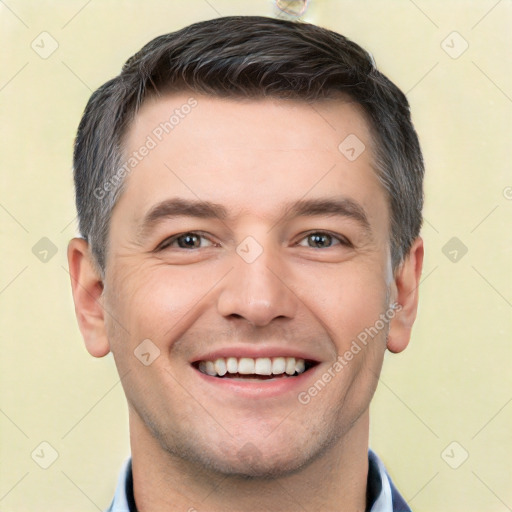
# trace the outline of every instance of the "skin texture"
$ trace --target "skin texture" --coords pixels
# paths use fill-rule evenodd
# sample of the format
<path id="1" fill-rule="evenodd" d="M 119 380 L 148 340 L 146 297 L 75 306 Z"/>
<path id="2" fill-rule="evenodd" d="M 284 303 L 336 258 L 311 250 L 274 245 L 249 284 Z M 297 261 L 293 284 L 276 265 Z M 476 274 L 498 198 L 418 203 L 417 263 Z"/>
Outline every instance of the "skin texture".
<path id="1" fill-rule="evenodd" d="M 340 99 L 312 103 L 269 99 L 247 100 L 222 99 L 193 94 L 198 104 L 131 172 L 112 215 L 104 281 L 96 271 L 86 241 L 77 238 L 70 242 L 68 254 L 77 318 L 89 353 L 99 358 L 112 351 L 126 393 L 129 409 L 135 497 L 139 511 L 162 509 L 224 511 L 300 510 L 350 511 L 365 510 L 369 413 L 368 408 L 376 386 L 386 348 L 397 353 L 407 346 L 416 313 L 423 254 L 422 240 L 418 237 L 402 265 L 392 272 L 389 242 L 389 209 L 385 193 L 373 169 L 372 141 L 367 124 L 356 105 Z M 298 389 L 269 398 L 241 396 L 204 381 L 190 364 L 208 351 L 233 346 L 275 346 L 303 351 L 319 362 Z M 187 92 L 145 101 L 125 139 L 126 156 L 141 147 L 155 128 L 191 97 Z M 350 347 L 355 338 L 379 319 L 395 301 L 401 305 L 394 317 L 306 406 L 296 398 L 299 391 L 307 391 Z M 228 211 L 225 219 L 174 216 L 143 227 L 143 218 L 159 202 L 174 198 L 217 203 Z M 289 205 L 300 200 L 347 198 L 357 203 L 367 216 L 368 229 L 351 216 L 327 215 L 289 216 Z M 350 133 L 357 135 L 367 148 L 352 162 L 337 147 Z M 152 364 L 146 367 L 134 355 L 135 348 L 147 338 L 161 351 Z M 178 240 L 161 247 L 170 236 L 199 231 L 198 247 L 181 248 Z M 262 254 L 248 264 L 236 249 L 250 235 L 252 252 L 259 245 Z M 307 235 L 318 232 L 331 234 L 320 247 Z"/>

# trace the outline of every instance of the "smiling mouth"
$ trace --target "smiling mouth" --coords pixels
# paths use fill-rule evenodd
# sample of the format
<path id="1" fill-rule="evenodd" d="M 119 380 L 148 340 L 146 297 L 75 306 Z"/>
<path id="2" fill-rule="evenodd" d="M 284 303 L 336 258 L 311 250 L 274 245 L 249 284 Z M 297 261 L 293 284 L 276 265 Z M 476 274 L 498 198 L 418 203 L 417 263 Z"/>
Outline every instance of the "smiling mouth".
<path id="1" fill-rule="evenodd" d="M 229 357 L 227 358 L 218 358 L 212 361 L 204 360 L 193 362 L 192 366 L 202 373 L 214 377 L 248 381 L 252 380 L 257 381 L 284 378 L 296 377 L 306 372 L 318 364 L 316 361 L 290 357 L 256 358 L 243 358 Z"/>

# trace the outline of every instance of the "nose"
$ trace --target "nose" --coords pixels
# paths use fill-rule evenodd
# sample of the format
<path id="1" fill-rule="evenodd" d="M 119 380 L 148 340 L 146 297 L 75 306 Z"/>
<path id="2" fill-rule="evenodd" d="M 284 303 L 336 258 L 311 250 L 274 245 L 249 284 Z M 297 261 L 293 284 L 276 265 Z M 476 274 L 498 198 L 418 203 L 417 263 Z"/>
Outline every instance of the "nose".
<path id="1" fill-rule="evenodd" d="M 256 326 L 262 327 L 279 318 L 289 319 L 294 317 L 298 308 L 299 300 L 293 291 L 290 283 L 286 283 L 286 272 L 277 255 L 265 250 L 255 261 L 247 262 L 237 254 L 233 255 L 234 269 L 226 276 L 218 297 L 217 307 L 219 314 L 226 318 L 242 318 Z"/>

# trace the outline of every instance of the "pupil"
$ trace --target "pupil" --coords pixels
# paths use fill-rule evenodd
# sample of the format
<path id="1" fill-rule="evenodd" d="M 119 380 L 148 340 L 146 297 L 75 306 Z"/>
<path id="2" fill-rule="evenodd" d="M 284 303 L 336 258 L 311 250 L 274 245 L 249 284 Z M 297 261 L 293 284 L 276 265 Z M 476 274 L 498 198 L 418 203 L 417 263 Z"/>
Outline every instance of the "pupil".
<path id="1" fill-rule="evenodd" d="M 190 234 L 191 235 L 185 235 L 180 238 L 181 243 L 179 245 L 184 248 L 197 247 L 198 236 L 194 235 Z"/>
<path id="2" fill-rule="evenodd" d="M 309 235 L 312 242 L 315 246 L 319 246 L 322 247 L 327 245 L 328 247 L 330 240 L 330 236 L 325 234 L 317 234 L 313 235 Z"/>

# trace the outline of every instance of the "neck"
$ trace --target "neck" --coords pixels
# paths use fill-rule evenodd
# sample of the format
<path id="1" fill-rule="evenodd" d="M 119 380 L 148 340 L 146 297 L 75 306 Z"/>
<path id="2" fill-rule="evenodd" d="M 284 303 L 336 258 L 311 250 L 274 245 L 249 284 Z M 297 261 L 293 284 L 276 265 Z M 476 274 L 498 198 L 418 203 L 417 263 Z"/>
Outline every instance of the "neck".
<path id="1" fill-rule="evenodd" d="M 138 512 L 146 512 L 155 510 L 223 512 L 229 510 L 235 510 L 239 512 L 286 511 L 301 509 L 334 512 L 347 512 L 364 511 L 366 504 L 366 488 L 368 468 L 368 410 L 364 413 L 344 436 L 308 465 L 293 474 L 272 480 L 257 478 L 244 479 L 238 476 L 228 476 L 210 471 L 192 461 L 184 460 L 164 450 L 135 413 L 130 410 L 130 430 L 134 492 Z"/>

